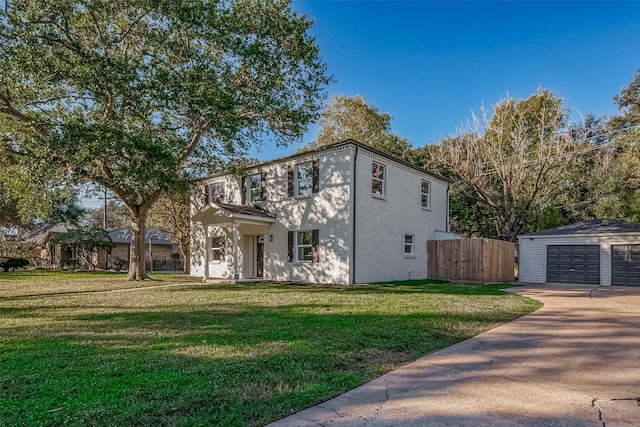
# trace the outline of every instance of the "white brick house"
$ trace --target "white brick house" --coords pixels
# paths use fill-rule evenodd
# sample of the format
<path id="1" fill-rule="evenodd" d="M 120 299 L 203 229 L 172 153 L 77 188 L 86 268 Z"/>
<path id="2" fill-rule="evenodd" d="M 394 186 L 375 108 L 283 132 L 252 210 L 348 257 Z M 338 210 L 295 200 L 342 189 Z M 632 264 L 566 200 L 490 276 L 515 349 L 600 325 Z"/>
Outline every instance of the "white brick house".
<path id="1" fill-rule="evenodd" d="M 240 176 L 229 173 L 218 174 L 204 179 L 192 200 L 191 275 L 204 278 L 245 279 L 261 278 L 265 280 L 347 284 L 427 278 L 426 242 L 438 233 L 448 232 L 448 181 L 444 178 L 378 151 L 354 140 L 347 140 L 311 151 L 292 155 L 250 167 Z"/>

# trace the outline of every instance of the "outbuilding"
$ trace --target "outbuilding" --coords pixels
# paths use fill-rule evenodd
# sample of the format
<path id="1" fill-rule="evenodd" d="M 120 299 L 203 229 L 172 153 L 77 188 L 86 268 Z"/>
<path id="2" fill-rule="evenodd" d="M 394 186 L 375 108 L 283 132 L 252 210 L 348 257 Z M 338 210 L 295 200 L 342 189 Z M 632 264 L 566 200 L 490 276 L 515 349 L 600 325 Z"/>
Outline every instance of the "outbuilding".
<path id="1" fill-rule="evenodd" d="M 640 224 L 631 224 L 616 220 L 598 219 L 568 225 L 519 236 L 519 281 L 525 283 L 575 283 L 609 285 L 623 285 L 640 286 Z"/>

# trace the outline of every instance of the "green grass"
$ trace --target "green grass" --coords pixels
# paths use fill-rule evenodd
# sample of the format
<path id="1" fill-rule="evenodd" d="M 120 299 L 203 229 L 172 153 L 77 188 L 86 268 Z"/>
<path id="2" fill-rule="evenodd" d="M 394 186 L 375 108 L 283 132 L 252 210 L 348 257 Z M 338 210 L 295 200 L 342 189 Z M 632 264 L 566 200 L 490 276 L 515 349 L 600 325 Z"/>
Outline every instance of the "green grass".
<path id="1" fill-rule="evenodd" d="M 360 286 L 309 286 L 264 284 L 216 285 L 195 283 L 182 276 L 153 276 L 158 280 L 142 283 L 148 288 L 121 290 L 135 285 L 123 281 L 123 275 L 100 273 L 62 273 L 19 272 L 0 275 L 0 426 L 243 426 L 262 425 L 342 393 L 407 362 L 470 337 L 539 308 L 541 303 L 500 291 L 501 285 L 469 285 L 416 281 Z"/>

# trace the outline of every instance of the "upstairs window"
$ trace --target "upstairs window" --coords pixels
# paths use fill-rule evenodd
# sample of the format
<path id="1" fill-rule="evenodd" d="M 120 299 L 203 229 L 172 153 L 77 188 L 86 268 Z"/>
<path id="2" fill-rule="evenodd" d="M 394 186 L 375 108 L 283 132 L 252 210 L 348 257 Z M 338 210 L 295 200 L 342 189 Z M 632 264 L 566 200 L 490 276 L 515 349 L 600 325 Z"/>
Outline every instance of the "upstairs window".
<path id="1" fill-rule="evenodd" d="M 379 163 L 373 162 L 372 165 L 372 192 L 374 195 L 383 196 L 385 195 L 385 166 Z"/>
<path id="2" fill-rule="evenodd" d="M 215 203 L 224 203 L 225 199 L 225 187 L 224 182 L 215 182 L 217 183 L 213 183 L 210 187 L 211 197 L 211 201 Z"/>
<path id="3" fill-rule="evenodd" d="M 241 203 L 243 204 L 256 202 L 265 200 L 265 173 L 259 173 L 248 176 L 242 177 L 242 182 Z"/>
<path id="4" fill-rule="evenodd" d="M 312 194 L 313 188 L 313 171 L 312 162 L 307 162 L 309 163 L 297 164 L 295 170 L 295 195 L 300 196 L 307 196 Z"/>
<path id="5" fill-rule="evenodd" d="M 404 251 L 405 255 L 414 255 L 414 242 L 415 236 L 413 235 L 406 234 L 404 237 Z"/>
<path id="6" fill-rule="evenodd" d="M 289 164 L 288 171 L 288 188 L 287 192 L 288 196 L 308 196 L 319 192 L 319 171 L 318 160 L 302 163 L 301 163 L 294 166 Z"/>
<path id="7" fill-rule="evenodd" d="M 430 201 L 431 188 L 431 184 L 429 181 L 423 180 L 422 179 L 421 186 L 421 206 L 425 208 L 431 208 Z"/>
<path id="8" fill-rule="evenodd" d="M 249 177 L 249 187 L 248 185 L 249 193 L 249 198 L 250 202 L 256 202 L 262 200 L 262 180 L 260 174 L 256 174 Z"/>

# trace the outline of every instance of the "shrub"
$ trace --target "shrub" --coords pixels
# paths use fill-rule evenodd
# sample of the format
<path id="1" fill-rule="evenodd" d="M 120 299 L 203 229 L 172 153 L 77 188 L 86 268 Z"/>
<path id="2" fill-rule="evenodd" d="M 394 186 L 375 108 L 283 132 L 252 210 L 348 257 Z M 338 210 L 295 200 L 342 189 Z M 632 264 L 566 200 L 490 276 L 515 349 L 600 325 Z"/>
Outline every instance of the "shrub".
<path id="1" fill-rule="evenodd" d="M 7 272 L 12 271 L 18 268 L 22 268 L 27 266 L 29 265 L 29 261 L 27 259 L 23 258 L 9 258 L 7 261 L 0 263 L 0 268 L 3 268 L 4 272 Z"/>

